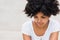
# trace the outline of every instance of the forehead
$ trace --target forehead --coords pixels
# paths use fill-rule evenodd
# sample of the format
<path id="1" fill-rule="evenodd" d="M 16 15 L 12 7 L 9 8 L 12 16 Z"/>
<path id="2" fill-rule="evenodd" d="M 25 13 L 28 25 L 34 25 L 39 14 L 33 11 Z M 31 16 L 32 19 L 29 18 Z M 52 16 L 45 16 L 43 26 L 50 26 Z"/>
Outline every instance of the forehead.
<path id="1" fill-rule="evenodd" d="M 40 12 L 39 12 L 34 16 L 45 16 L 44 13 Z"/>

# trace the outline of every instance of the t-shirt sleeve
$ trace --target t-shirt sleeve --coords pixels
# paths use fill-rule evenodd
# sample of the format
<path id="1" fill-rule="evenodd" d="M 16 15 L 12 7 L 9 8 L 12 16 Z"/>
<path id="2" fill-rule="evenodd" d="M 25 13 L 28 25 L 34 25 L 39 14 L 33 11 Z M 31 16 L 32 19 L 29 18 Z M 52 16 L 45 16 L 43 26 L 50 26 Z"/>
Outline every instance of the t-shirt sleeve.
<path id="1" fill-rule="evenodd" d="M 52 32 L 60 32 L 60 23 L 58 22 L 57 22 L 53 25 L 52 29 L 53 28 Z"/>
<path id="2" fill-rule="evenodd" d="M 21 30 L 22 34 L 25 34 L 30 36 L 30 29 L 28 24 L 26 23 L 22 25 L 22 29 Z"/>

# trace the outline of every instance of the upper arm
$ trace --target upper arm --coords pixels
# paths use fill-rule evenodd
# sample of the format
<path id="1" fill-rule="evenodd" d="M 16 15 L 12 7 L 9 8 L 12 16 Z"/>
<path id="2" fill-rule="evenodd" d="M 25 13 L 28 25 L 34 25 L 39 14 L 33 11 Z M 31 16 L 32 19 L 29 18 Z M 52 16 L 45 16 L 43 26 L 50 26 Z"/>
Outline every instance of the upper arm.
<path id="1" fill-rule="evenodd" d="M 59 32 L 53 32 L 52 34 L 51 32 L 50 39 L 51 40 L 58 40 L 58 36 Z"/>
<path id="2" fill-rule="evenodd" d="M 29 35 L 23 34 L 23 40 L 31 40 L 31 37 Z"/>
<path id="3" fill-rule="evenodd" d="M 22 35 L 23 38 L 21 39 L 26 40 L 31 40 L 31 36 L 30 38 L 31 32 L 31 28 L 29 23 L 24 23 L 22 26 L 22 27 L 21 31 Z"/>

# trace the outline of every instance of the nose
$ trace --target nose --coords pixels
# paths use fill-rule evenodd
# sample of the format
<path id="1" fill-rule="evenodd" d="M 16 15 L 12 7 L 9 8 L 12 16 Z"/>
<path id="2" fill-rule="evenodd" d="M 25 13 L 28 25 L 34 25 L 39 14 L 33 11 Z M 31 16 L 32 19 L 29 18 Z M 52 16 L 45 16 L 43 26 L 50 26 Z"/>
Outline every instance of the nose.
<path id="1" fill-rule="evenodd" d="M 40 19 L 38 19 L 38 23 L 42 22 L 42 20 Z"/>

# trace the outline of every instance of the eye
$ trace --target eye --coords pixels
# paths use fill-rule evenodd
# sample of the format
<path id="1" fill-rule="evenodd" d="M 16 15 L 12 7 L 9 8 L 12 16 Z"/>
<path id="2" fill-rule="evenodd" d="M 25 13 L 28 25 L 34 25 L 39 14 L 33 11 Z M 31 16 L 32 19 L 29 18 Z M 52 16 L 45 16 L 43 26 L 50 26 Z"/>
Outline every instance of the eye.
<path id="1" fill-rule="evenodd" d="M 44 16 L 42 16 L 42 18 L 47 18 Z"/>
<path id="2" fill-rule="evenodd" d="M 36 16 L 34 16 L 34 18 L 39 18 Z"/>

